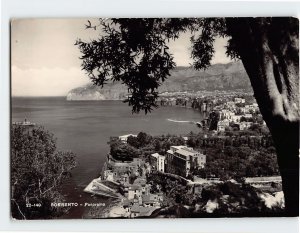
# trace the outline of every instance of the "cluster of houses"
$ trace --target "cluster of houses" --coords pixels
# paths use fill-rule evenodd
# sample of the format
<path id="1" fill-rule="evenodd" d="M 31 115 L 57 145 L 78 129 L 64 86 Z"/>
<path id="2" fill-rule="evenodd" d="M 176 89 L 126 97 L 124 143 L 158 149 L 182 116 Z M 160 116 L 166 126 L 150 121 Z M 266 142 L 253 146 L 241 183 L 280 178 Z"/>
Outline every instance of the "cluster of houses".
<path id="1" fill-rule="evenodd" d="M 122 213 L 122 217 L 134 218 L 137 217 L 149 216 L 156 209 L 160 207 L 163 200 L 163 195 L 160 193 L 151 193 L 151 185 L 146 183 L 146 174 L 151 172 L 151 165 L 143 159 L 139 158 L 134 158 L 132 162 L 122 162 L 116 161 L 108 155 L 108 159 L 103 168 L 102 173 L 102 180 L 112 182 L 119 185 L 119 191 L 122 195 L 122 203 L 121 205 L 123 209 Z M 125 144 L 126 140 L 123 141 Z"/>
<path id="2" fill-rule="evenodd" d="M 234 101 L 229 101 L 221 105 L 216 106 L 214 107 L 214 111 L 218 111 L 220 115 L 220 119 L 218 122 L 217 127 L 217 131 L 220 132 L 224 132 L 226 128 L 230 126 L 230 122 L 231 123 L 238 127 L 240 131 L 241 130 L 245 130 L 248 129 L 253 125 L 253 121 L 249 120 L 253 118 L 253 113 L 258 112 L 259 110 L 257 103 L 249 104 L 245 104 L 245 99 L 241 98 L 234 98 Z M 243 104 L 242 106 L 238 106 L 238 104 Z"/>
<path id="3" fill-rule="evenodd" d="M 204 168 L 206 161 L 206 156 L 192 148 L 183 145 L 181 146 L 171 146 L 165 156 L 158 153 L 153 153 L 150 157 L 149 163 L 142 158 L 135 158 L 130 162 L 122 162 L 114 160 L 109 154 L 107 160 L 103 167 L 101 176 L 102 184 L 105 185 L 113 184 L 118 185 L 119 189 L 115 191 L 122 193 L 122 217 L 126 217 L 131 218 L 149 216 L 156 209 L 161 207 L 164 198 L 162 193 L 151 193 L 151 185 L 147 183 L 146 175 L 154 171 L 158 171 L 162 173 L 169 173 L 181 176 L 186 177 L 195 169 Z M 127 143 L 127 137 L 137 135 L 129 134 L 118 137 L 123 143 Z"/>
<path id="4" fill-rule="evenodd" d="M 191 173 L 193 171 L 204 167 L 206 163 L 206 155 L 194 150 L 190 147 L 184 145 L 179 146 L 171 146 L 169 150 L 167 151 L 166 156 L 161 155 L 157 153 L 151 155 L 151 164 L 154 169 L 161 172 L 165 172 L 175 174 L 184 177 L 188 177 Z"/>
<path id="5" fill-rule="evenodd" d="M 122 206 L 125 210 L 125 217 L 136 218 L 134 217 L 150 216 L 154 210 L 161 207 L 161 203 L 163 202 L 163 194 L 161 193 L 151 193 L 150 191 L 151 185 L 146 183 L 146 180 L 142 178 L 137 178 L 134 182 L 134 183 L 127 186 L 125 186 L 125 197 L 122 201 Z"/>

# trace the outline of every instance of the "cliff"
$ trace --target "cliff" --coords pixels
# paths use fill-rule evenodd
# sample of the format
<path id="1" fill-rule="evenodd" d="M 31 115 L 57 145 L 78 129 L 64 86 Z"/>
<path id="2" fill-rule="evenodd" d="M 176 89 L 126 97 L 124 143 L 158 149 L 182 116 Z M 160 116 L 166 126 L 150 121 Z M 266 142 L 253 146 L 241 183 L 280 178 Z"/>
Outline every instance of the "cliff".
<path id="1" fill-rule="evenodd" d="M 118 83 L 109 83 L 103 86 L 103 88 L 89 84 L 82 87 L 79 87 L 71 90 L 67 95 L 67 100 L 118 100 L 123 99 L 126 97 L 127 93 L 127 89 L 125 85 Z"/>
<path id="2" fill-rule="evenodd" d="M 195 91 L 199 91 L 204 90 L 208 91 L 221 90 L 227 91 L 241 89 L 248 91 L 252 90 L 249 79 L 241 62 L 233 62 L 226 64 L 217 64 L 213 65 L 207 69 L 198 71 L 190 67 L 177 67 L 170 72 L 170 76 L 166 80 L 159 88 L 159 92 Z M 108 83 L 103 88 L 89 84 L 83 87 L 76 88 L 70 91 L 67 96 L 67 100 L 115 100 L 124 99 L 127 94 L 127 90 L 126 86 L 120 83 Z"/>

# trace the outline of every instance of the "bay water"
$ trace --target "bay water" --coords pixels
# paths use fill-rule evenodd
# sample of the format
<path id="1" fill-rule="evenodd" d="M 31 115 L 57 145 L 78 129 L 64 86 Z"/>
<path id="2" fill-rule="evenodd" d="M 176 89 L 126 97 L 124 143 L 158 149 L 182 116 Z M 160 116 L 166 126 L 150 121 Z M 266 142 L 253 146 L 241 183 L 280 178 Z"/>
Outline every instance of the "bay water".
<path id="1" fill-rule="evenodd" d="M 172 134 L 184 136 L 192 131 L 196 133 L 200 130 L 196 125 L 189 123 L 202 120 L 202 115 L 196 110 L 180 107 L 170 106 L 157 108 L 146 115 L 142 112 L 138 114 L 132 114 L 131 107 L 121 101 L 68 101 L 63 97 L 13 97 L 11 101 L 11 113 L 12 121 L 23 121 L 25 118 L 29 121 L 40 125 L 53 134 L 57 141 L 58 150 L 71 151 L 76 154 L 77 166 L 72 172 L 72 178 L 63 191 L 68 200 L 85 201 L 90 198 L 88 194 L 84 194 L 83 190 L 88 183 L 93 179 L 99 176 L 109 150 L 108 140 L 112 136 L 117 136 L 127 134 L 137 134 L 142 131 L 152 135 L 163 135 Z M 72 210 L 68 217 L 73 218 L 82 218 L 83 211 L 76 211 L 72 215 Z"/>

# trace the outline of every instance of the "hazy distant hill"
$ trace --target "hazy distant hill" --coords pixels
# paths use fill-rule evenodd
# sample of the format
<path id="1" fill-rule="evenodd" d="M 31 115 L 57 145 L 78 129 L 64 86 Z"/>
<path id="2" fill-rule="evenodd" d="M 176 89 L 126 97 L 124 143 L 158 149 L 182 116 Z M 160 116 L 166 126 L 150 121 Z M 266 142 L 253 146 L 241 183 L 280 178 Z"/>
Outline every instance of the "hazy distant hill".
<path id="1" fill-rule="evenodd" d="M 213 65 L 207 69 L 198 71 L 190 67 L 177 67 L 169 73 L 172 75 L 167 79 L 159 89 L 159 92 L 190 91 L 194 91 L 205 90 L 209 91 L 218 90 L 228 90 L 243 89 L 246 91 L 252 90 L 249 79 L 245 71 L 241 62 L 232 62 L 234 63 L 222 64 L 217 64 Z M 67 100 L 103 100 L 108 99 L 112 100 L 123 99 L 127 93 L 127 88 L 123 85 L 119 83 L 109 83 L 103 88 L 89 84 L 83 87 L 76 88 L 70 91 L 67 96 Z"/>

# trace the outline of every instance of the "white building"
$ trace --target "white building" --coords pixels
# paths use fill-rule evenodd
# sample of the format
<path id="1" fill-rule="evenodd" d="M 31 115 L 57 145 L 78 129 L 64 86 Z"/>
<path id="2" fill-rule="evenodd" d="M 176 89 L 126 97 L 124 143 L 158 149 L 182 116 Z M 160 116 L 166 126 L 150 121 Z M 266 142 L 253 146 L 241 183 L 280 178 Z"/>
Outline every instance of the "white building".
<path id="1" fill-rule="evenodd" d="M 240 115 L 234 115 L 231 117 L 231 121 L 235 123 L 241 122 L 240 121 L 240 120 L 242 116 Z"/>
<path id="2" fill-rule="evenodd" d="M 105 180 L 114 181 L 115 179 L 115 175 L 113 171 L 109 170 L 105 170 L 103 174 L 103 179 Z"/>
<path id="3" fill-rule="evenodd" d="M 239 124 L 240 130 L 242 130 L 249 129 L 253 124 L 253 122 L 242 122 Z"/>
<path id="4" fill-rule="evenodd" d="M 125 135 L 119 136 L 119 140 L 121 140 L 121 142 L 126 143 L 127 143 L 127 140 L 129 136 L 136 137 L 138 136 L 133 134 L 132 134 L 129 134 Z"/>
<path id="5" fill-rule="evenodd" d="M 236 103 L 245 103 L 245 99 L 243 98 L 235 98 L 234 101 Z"/>
<path id="6" fill-rule="evenodd" d="M 228 110 L 224 109 L 220 111 L 220 118 L 221 120 L 226 119 L 231 120 L 234 115 L 236 114 Z"/>
<path id="7" fill-rule="evenodd" d="M 166 159 L 167 167 L 167 172 L 179 175 L 184 177 L 189 175 L 191 171 L 199 168 L 203 168 L 205 166 L 206 162 L 206 155 L 203 154 L 198 151 L 196 151 L 189 147 L 183 146 L 171 146 L 170 150 L 167 151 L 167 161 Z"/>
<path id="8" fill-rule="evenodd" d="M 153 161 L 152 163 L 154 167 L 155 167 L 157 171 L 165 172 L 165 156 L 161 155 L 157 153 L 153 153 L 155 154 L 151 154 L 151 160 Z"/>
<path id="9" fill-rule="evenodd" d="M 220 132 L 224 132 L 226 127 L 230 126 L 229 125 L 229 120 L 225 119 L 226 120 L 222 120 L 218 122 L 217 127 L 217 131 Z"/>

